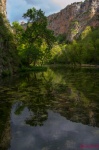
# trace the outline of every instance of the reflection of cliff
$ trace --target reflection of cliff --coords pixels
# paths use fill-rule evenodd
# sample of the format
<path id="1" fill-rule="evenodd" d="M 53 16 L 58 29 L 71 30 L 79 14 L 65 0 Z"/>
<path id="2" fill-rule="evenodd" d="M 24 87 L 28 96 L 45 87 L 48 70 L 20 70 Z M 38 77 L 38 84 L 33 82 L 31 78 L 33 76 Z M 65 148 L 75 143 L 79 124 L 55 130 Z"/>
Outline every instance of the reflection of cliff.
<path id="1" fill-rule="evenodd" d="M 5 127 L 1 136 L 0 145 L 0 149 L 3 150 L 7 150 L 9 147 L 10 145 L 11 135 L 10 131 L 11 133 L 10 129 L 11 131 L 10 126 L 10 121 L 9 123 L 10 119 L 9 117 L 6 123 L 5 122 Z"/>
<path id="2" fill-rule="evenodd" d="M 1 100 L 0 103 L 0 150 L 8 150 L 8 149 L 10 145 L 11 136 L 10 129 L 11 131 L 10 126 L 10 109 L 11 111 L 10 104 L 8 103 L 3 103 Z"/>
<path id="3" fill-rule="evenodd" d="M 59 71 L 55 71 L 57 75 L 61 74 L 63 79 L 66 84 L 67 85 L 62 85 L 61 83 L 61 87 L 57 86 L 58 89 L 56 91 L 58 92 L 55 95 L 57 102 L 57 106 L 55 103 L 54 106 L 56 105 L 56 111 L 60 113 L 63 116 L 70 120 L 77 122 L 81 122 L 81 123 L 99 127 L 99 115 L 98 98 L 99 100 L 98 93 L 99 89 L 98 82 L 99 82 L 98 78 L 99 72 L 96 70 L 73 70 L 64 72 L 62 69 Z M 61 92 L 60 90 L 61 88 Z M 55 94 L 55 91 L 54 92 Z"/>
<path id="4" fill-rule="evenodd" d="M 95 114 L 96 112 L 95 111 L 96 103 L 94 106 L 90 101 L 90 99 L 87 99 L 82 92 L 81 92 L 77 90 L 73 87 L 68 87 L 67 90 L 68 91 L 62 92 L 59 94 L 55 95 L 55 99 L 58 100 L 54 103 L 53 101 L 53 105 L 54 107 L 56 112 L 60 113 L 61 115 L 65 117 L 69 120 L 76 122 L 81 122 L 81 123 L 90 125 L 95 126 L 97 121 L 97 117 L 96 119 Z M 99 126 L 99 124 L 96 125 Z"/>

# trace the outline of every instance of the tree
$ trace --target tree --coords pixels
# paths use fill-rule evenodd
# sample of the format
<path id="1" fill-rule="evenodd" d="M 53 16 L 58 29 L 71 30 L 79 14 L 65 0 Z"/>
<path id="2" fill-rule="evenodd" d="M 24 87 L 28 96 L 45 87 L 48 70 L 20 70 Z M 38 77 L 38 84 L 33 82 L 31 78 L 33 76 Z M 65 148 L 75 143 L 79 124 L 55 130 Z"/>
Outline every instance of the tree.
<path id="1" fill-rule="evenodd" d="M 47 20 L 46 16 L 45 16 L 43 11 L 40 9 L 41 10 L 37 10 L 34 8 L 31 9 L 28 9 L 26 13 L 22 16 L 26 19 L 27 19 L 27 27 L 25 31 L 22 36 L 23 41 L 25 45 L 24 53 L 26 54 L 26 61 L 28 62 L 27 65 L 30 65 L 33 61 L 34 67 L 37 63 L 37 61 L 42 60 L 43 60 L 44 63 L 44 57 L 45 59 L 48 54 L 49 56 L 50 50 L 55 39 L 55 38 L 52 31 L 48 29 L 47 28 Z M 42 44 L 44 44 L 45 43 L 46 45 L 47 46 L 42 49 Z"/>
<path id="2" fill-rule="evenodd" d="M 90 26 L 87 26 L 84 31 L 83 31 L 81 35 L 81 39 L 87 38 L 86 37 L 90 32 L 91 34 L 91 30 L 92 31 Z"/>
<path id="3" fill-rule="evenodd" d="M 14 37 L 16 44 L 19 44 L 20 40 L 22 37 L 22 35 L 24 31 L 23 27 L 19 24 L 20 23 L 16 21 L 12 23 L 12 28 L 14 33 Z"/>

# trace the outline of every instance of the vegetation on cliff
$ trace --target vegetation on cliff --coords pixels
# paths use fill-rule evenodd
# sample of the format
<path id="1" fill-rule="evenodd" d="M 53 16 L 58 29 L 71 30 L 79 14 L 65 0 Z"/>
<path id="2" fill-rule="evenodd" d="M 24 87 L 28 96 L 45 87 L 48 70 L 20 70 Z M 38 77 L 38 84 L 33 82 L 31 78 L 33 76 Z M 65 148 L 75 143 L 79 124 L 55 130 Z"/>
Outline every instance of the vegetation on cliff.
<path id="1" fill-rule="evenodd" d="M 70 5 L 67 6 L 59 12 L 57 13 L 51 14 L 53 15 L 48 16 L 48 28 L 54 31 L 54 34 L 57 35 L 63 34 L 65 33 L 67 35 L 66 38 L 68 41 L 73 41 L 74 39 L 79 37 L 82 32 L 86 27 L 87 26 L 95 27 L 99 27 L 99 20 L 97 20 L 97 19 L 99 15 L 99 0 L 85 0 L 82 2 L 75 2 Z"/>
<path id="2" fill-rule="evenodd" d="M 4 15 L 0 13 L 0 75 L 4 75 L 13 74 L 13 72 L 16 72 L 18 64 L 18 57 L 16 49 L 16 44 L 14 43 L 14 39 L 13 34 L 11 30 L 10 26 L 7 20 Z"/>
<path id="3" fill-rule="evenodd" d="M 81 64 L 79 65 L 84 64 L 92 64 L 99 65 L 99 28 L 93 29 L 92 30 L 90 26 L 87 26 L 80 36 L 78 40 L 74 40 L 74 41 L 70 43 L 66 43 L 65 39 L 60 42 L 60 39 L 62 39 L 62 34 L 59 38 L 58 36 L 58 42 L 56 43 L 55 44 L 53 48 L 52 49 L 52 60 L 51 58 L 50 63 L 59 64 L 59 63 L 62 64 L 70 64 L 74 65 Z"/>

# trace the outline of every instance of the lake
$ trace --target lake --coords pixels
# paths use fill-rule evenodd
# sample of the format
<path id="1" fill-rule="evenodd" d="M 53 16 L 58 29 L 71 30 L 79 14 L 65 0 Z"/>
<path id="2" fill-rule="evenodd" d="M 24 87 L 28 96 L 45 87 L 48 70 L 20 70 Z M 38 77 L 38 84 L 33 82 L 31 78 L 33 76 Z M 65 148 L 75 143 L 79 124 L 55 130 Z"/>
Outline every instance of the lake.
<path id="1" fill-rule="evenodd" d="M 0 150 L 85 150 L 94 150 L 99 149 L 99 69 L 95 68 L 81 68 L 83 69 L 75 68 L 77 69 L 63 67 L 54 67 L 50 68 L 45 72 L 33 72 L 21 74 L 17 76 L 2 78 L 0 81 Z"/>

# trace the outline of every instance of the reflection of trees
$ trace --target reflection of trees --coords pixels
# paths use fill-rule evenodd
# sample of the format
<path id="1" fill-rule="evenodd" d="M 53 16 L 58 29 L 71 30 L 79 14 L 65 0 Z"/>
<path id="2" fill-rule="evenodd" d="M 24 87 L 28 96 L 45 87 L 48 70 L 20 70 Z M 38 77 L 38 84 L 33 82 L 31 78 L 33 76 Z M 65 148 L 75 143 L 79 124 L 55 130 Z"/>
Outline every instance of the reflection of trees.
<path id="1" fill-rule="evenodd" d="M 39 73 L 35 73 L 25 74 L 21 75 L 19 79 L 15 80 L 12 84 L 14 86 L 10 86 L 10 90 L 5 90 L 5 94 L 8 100 L 11 99 L 14 101 L 14 99 L 19 101 L 19 103 L 15 111 L 16 115 L 20 115 L 26 106 L 27 107 L 31 113 L 31 117 L 27 118 L 26 123 L 34 126 L 39 125 L 43 125 L 44 121 L 47 120 L 48 116 L 47 110 L 50 109 L 56 112 L 58 112 L 63 116 L 70 120 L 77 122 L 81 122 L 84 124 L 89 124 L 93 126 L 99 126 L 98 122 L 99 122 L 99 106 L 98 102 L 99 96 L 98 97 L 99 85 L 99 80 L 98 76 L 99 72 L 96 70 L 83 70 L 75 69 L 77 70 L 68 69 L 70 70 L 66 69 L 62 68 L 64 69 L 57 69 L 53 71 L 49 70 L 47 72 Z"/>
<path id="2" fill-rule="evenodd" d="M 26 123 L 32 126 L 34 126 L 41 125 L 39 126 L 43 125 L 43 123 L 46 119 L 47 121 L 48 116 L 46 104 L 41 101 L 41 104 L 40 101 L 36 102 L 38 101 L 33 101 L 33 98 L 32 100 L 27 102 L 27 105 L 25 105 L 25 103 L 18 104 L 16 108 L 15 114 L 18 115 L 20 115 L 24 108 L 27 106 L 30 112 L 31 112 L 30 117 L 26 119 Z"/>
<path id="3" fill-rule="evenodd" d="M 22 80 L 18 88 L 18 95 L 17 93 L 18 98 L 22 103 L 18 105 L 17 106 L 15 113 L 15 114 L 20 115 L 20 114 L 24 108 L 26 106 L 32 114 L 31 117 L 26 120 L 26 123 L 31 125 L 34 126 L 39 125 L 41 126 L 46 119 L 47 121 L 48 115 L 48 114 L 47 110 L 50 109 L 52 101 L 55 98 L 52 95 L 52 79 L 54 79 L 50 76 L 44 76 L 44 74 L 42 73 L 37 73 L 39 74 L 32 73 L 34 74 L 27 75 L 23 81 Z"/>
<path id="4" fill-rule="evenodd" d="M 15 92 L 13 88 L 13 83 L 15 83 L 15 81 L 11 79 L 13 78 L 11 77 L 6 77 L 8 78 L 4 78 L 0 79 L 0 150 L 8 150 L 8 149 L 10 146 L 11 133 L 10 124 L 10 117 L 12 102 L 14 98 L 14 95 L 13 95 Z"/>
<path id="5" fill-rule="evenodd" d="M 89 69 L 91 70 L 78 70 L 80 69 L 72 70 L 67 70 L 63 68 L 62 70 L 57 69 L 53 71 L 49 70 L 47 72 L 41 73 L 32 73 L 23 75 L 19 78 L 13 80 L 9 80 L 9 84 L 8 81 L 0 82 L 2 86 L 0 88 L 0 150 L 7 150 L 9 146 L 10 140 L 10 122 L 9 124 L 10 116 L 11 106 L 13 102 L 17 100 L 18 101 L 17 106 L 15 112 L 16 115 L 20 115 L 26 106 L 30 112 L 30 116 L 25 120 L 26 124 L 28 124 L 32 126 L 38 126 L 36 125 L 42 126 L 47 119 L 48 117 L 48 110 L 52 110 L 59 113 L 63 116 L 72 121 L 99 127 L 99 101 L 98 103 L 99 97 L 98 93 L 99 91 L 99 71 L 97 70 Z"/>
<path id="6" fill-rule="evenodd" d="M 10 144 L 11 135 L 10 134 L 10 115 L 11 107 L 10 103 L 6 102 L 4 102 L 3 96 L 1 101 L 0 99 L 0 150 L 7 150 Z"/>
<path id="7" fill-rule="evenodd" d="M 54 72 L 50 70 L 48 72 L 42 73 L 33 74 L 29 74 L 22 80 L 18 86 L 18 99 L 23 102 L 22 103 L 23 106 L 19 106 L 16 111 L 19 109 L 20 113 L 24 107 L 28 107 L 28 109 L 32 112 L 32 116 L 26 120 L 26 124 L 27 123 L 31 125 L 43 125 L 43 122 L 47 119 L 48 115 L 46 110 L 51 109 L 54 111 L 58 112 L 63 116 L 70 120 L 77 122 L 81 122 L 85 124 L 89 124 L 94 126 L 98 126 L 98 113 L 99 115 L 97 99 L 98 93 L 97 95 L 98 85 L 95 92 L 95 88 L 94 91 L 94 96 L 96 93 L 96 98 L 91 97 L 91 93 L 90 93 L 92 90 L 93 84 L 96 85 L 98 81 L 93 81 L 93 76 L 95 73 L 87 71 L 77 70 L 71 70 L 64 72 L 64 68 L 63 70 L 55 70 Z M 91 82 L 92 80 L 92 86 L 91 84 L 90 80 Z M 98 79 L 97 77 L 96 80 Z"/>
<path id="8" fill-rule="evenodd" d="M 32 126 L 42 126 L 47 119 L 48 117 L 48 110 L 52 110 L 59 113 L 63 116 L 72 121 L 99 127 L 99 101 L 98 103 L 99 97 L 98 93 L 99 91 L 99 71 L 97 70 L 89 69 L 91 70 L 78 70 L 80 69 L 72 70 L 67 70 L 63 68 L 62 70 L 57 69 L 53 71 L 49 70 L 47 72 L 41 73 L 33 73 L 21 75 L 20 78 L 14 79 L 15 80 L 10 79 L 8 83 L 7 79 L 6 79 L 2 82 L 1 80 L 0 82 L 2 86 L 0 88 L 0 150 L 7 150 L 9 146 L 10 142 L 10 122 L 9 124 L 10 116 L 11 106 L 13 102 L 17 100 L 18 101 L 17 106 L 15 112 L 16 115 L 20 115 L 23 111 L 26 106 L 30 112 L 30 116 L 25 120 L 26 124 L 28 124 Z"/>
<path id="9" fill-rule="evenodd" d="M 38 126 L 36 125 L 42 126 L 44 121 L 47 120 L 48 116 L 48 115 L 47 111 L 43 109 L 44 110 L 36 111 L 37 112 L 32 111 L 34 112 L 33 116 L 29 119 L 26 120 L 26 124 L 28 124 L 32 126 Z"/>
<path id="10" fill-rule="evenodd" d="M 57 109 L 61 114 L 70 120 L 78 122 L 83 122 L 81 123 L 88 124 L 94 126 L 99 126 L 99 101 L 98 103 L 99 97 L 98 93 L 99 89 L 99 71 L 94 69 L 69 69 L 68 71 L 64 71 L 64 69 L 58 69 L 54 70 L 56 74 L 61 74 L 62 78 L 67 84 L 68 88 L 69 88 L 68 90 L 60 94 L 57 94 L 56 96 L 59 102 L 59 105 Z M 69 93 L 68 91 L 69 90 Z"/>

